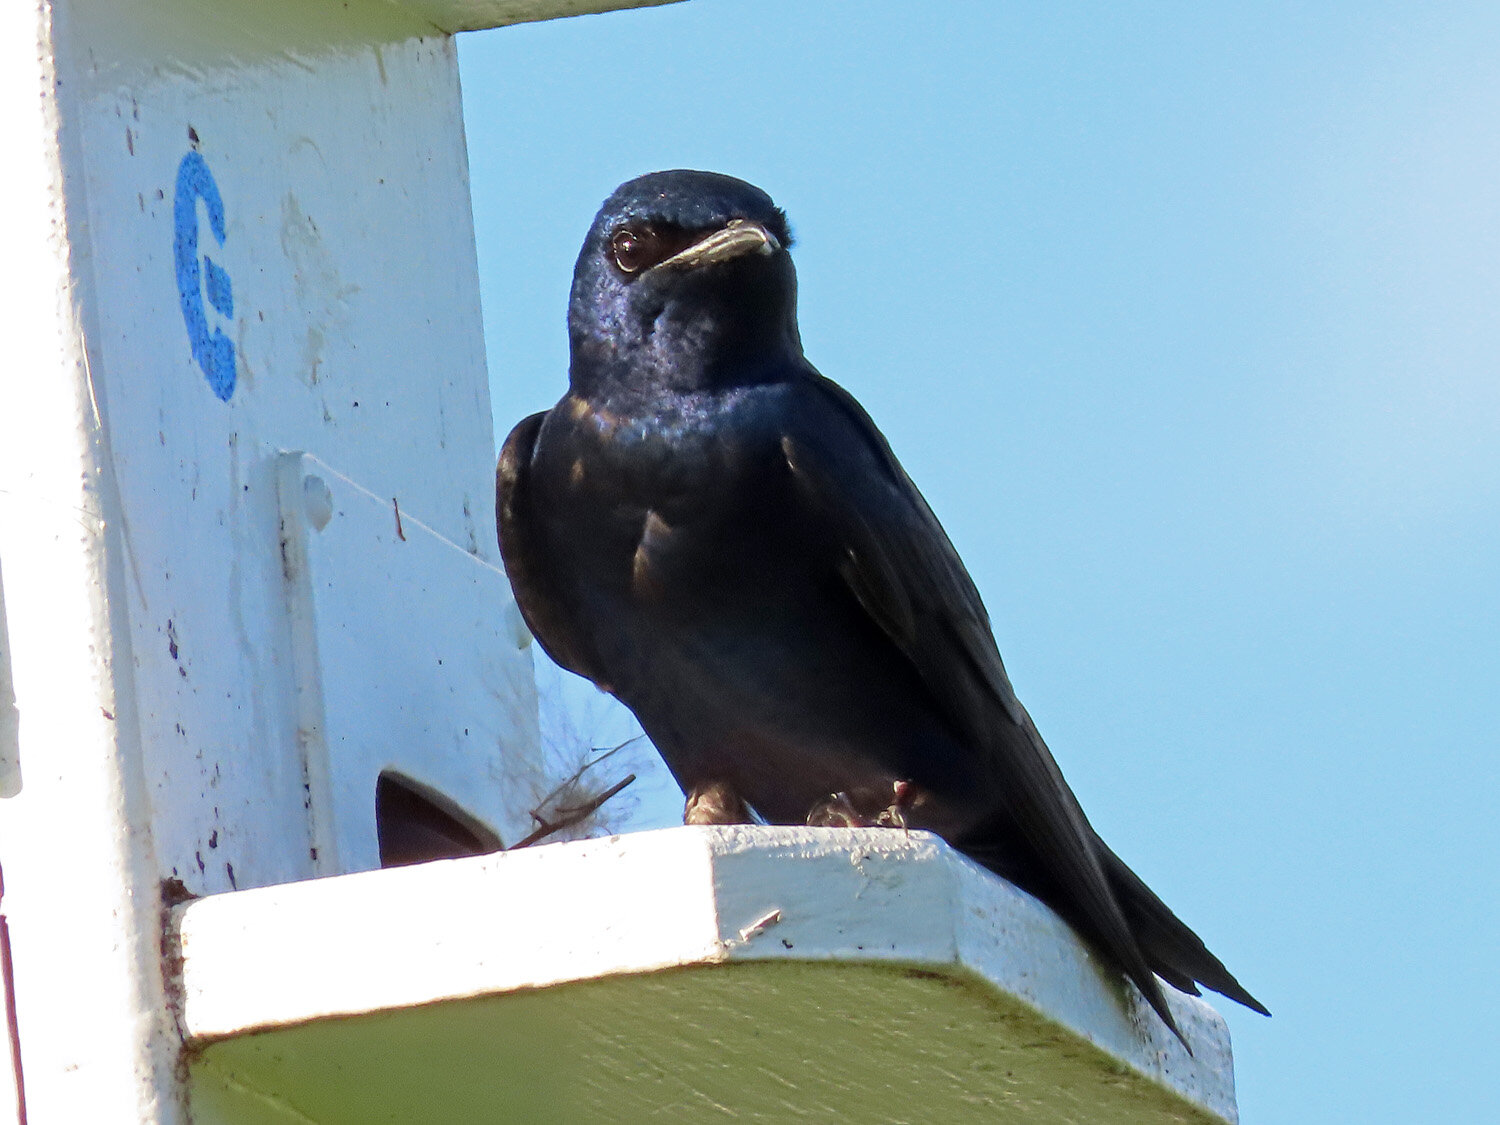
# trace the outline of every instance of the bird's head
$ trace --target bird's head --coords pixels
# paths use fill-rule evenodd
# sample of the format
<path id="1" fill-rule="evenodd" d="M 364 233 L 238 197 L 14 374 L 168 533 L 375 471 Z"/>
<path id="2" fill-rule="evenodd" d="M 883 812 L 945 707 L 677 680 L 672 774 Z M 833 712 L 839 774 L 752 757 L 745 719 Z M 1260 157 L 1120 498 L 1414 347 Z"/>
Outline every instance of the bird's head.
<path id="1" fill-rule="evenodd" d="M 604 202 L 585 240 L 575 270 L 569 308 L 572 388 L 590 397 L 602 391 L 667 389 L 685 391 L 766 381 L 801 359 L 796 317 L 796 276 L 788 251 L 791 241 L 786 218 L 763 191 L 741 180 L 714 173 L 678 170 L 648 174 L 623 184 Z"/>

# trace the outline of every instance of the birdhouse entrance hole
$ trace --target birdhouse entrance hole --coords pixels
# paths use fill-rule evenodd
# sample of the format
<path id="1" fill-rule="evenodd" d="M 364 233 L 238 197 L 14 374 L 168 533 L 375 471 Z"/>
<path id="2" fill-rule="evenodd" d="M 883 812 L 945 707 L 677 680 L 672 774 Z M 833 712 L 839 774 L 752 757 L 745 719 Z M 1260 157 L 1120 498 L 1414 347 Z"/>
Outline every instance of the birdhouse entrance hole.
<path id="1" fill-rule="evenodd" d="M 394 771 L 386 770 L 378 776 L 375 795 L 375 815 L 381 867 L 394 867 L 440 859 L 479 855 L 501 850 L 502 844 L 497 834 L 446 796 Z"/>

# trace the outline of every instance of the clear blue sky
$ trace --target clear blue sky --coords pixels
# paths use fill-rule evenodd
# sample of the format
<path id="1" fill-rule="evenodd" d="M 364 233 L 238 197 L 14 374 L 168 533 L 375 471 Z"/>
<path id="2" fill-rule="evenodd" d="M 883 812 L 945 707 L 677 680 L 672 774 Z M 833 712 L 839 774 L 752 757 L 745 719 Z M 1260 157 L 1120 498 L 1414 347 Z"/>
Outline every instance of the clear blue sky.
<path id="1" fill-rule="evenodd" d="M 694 0 L 683 5 L 480 33 L 460 42 L 497 430 L 555 401 L 566 385 L 565 296 L 577 247 L 600 201 L 620 181 L 658 167 L 714 168 L 759 183 L 789 212 L 797 234 L 803 336 L 812 362 L 863 400 L 950 531 L 986 599 L 1013 679 L 1097 827 L 1276 1013 L 1268 1021 L 1223 1003 L 1235 1038 L 1241 1108 L 1246 1123 L 1498 1121 L 1495 957 L 1500 944 L 1500 518 L 1500 8 L 1492 4 L 1124 5 Z"/>

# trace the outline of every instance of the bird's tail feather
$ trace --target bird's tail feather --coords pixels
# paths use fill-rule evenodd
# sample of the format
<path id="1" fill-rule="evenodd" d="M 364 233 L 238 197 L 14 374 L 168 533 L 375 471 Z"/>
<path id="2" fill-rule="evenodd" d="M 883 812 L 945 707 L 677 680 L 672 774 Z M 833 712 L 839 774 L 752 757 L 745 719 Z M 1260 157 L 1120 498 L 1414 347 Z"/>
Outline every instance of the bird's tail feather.
<path id="1" fill-rule="evenodd" d="M 1198 983 L 1264 1015 L 1270 1015 L 1269 1011 L 1249 993 L 1208 949 L 1200 938 L 1168 908 L 1130 868 L 1100 840 L 1098 854 L 1108 879 L 1145 957 L 1153 972 L 1175 988 L 1194 995 L 1199 995 Z"/>

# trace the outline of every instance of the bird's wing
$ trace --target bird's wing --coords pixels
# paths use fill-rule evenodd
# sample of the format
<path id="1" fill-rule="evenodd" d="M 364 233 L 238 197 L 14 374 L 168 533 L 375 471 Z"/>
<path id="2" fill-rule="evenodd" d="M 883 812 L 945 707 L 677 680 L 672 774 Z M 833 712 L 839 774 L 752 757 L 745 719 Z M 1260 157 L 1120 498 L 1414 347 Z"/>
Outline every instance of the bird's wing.
<path id="1" fill-rule="evenodd" d="M 982 758 L 981 766 L 1002 815 L 1020 829 L 1042 870 L 1040 874 L 1075 915 L 1068 919 L 1095 938 L 1133 980 L 1167 1024 L 1177 1030 L 1093 846 L 1095 836 L 1052 756 L 1011 687 L 980 596 L 941 525 L 868 416 L 849 393 L 817 375 L 801 385 L 783 426 L 782 450 L 803 498 L 836 533 L 843 551 L 838 569 L 862 607 L 915 667 L 942 713 Z M 983 852 L 983 840 L 954 841 L 967 850 Z"/>
<path id="2" fill-rule="evenodd" d="M 498 539 L 504 566 L 523 617 L 529 629 L 551 659 L 568 670 L 598 683 L 597 662 L 574 624 L 574 617 L 557 586 L 559 567 L 546 548 L 546 540 L 534 511 L 531 471 L 534 448 L 547 412 L 529 415 L 513 428 L 501 451 L 496 470 L 496 510 Z"/>

